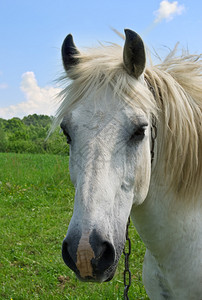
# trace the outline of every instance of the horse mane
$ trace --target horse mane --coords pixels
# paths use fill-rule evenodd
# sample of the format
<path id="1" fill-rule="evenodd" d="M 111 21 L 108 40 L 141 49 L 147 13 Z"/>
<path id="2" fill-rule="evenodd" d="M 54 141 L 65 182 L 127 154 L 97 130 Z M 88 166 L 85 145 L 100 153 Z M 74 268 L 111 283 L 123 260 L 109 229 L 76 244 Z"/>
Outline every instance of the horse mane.
<path id="1" fill-rule="evenodd" d="M 199 193 L 201 189 L 202 177 L 202 124 L 201 120 L 202 106 L 202 55 L 184 55 L 176 58 L 173 50 L 161 65 L 154 66 L 146 69 L 145 73 L 145 77 L 154 90 L 155 97 L 159 110 L 164 121 L 164 133 L 165 137 L 161 149 L 165 157 L 165 173 L 171 180 L 171 187 L 184 198 L 190 198 Z"/>
<path id="2" fill-rule="evenodd" d="M 68 77 L 70 79 L 74 79 L 60 94 L 62 101 L 57 113 L 55 124 L 59 122 L 73 106 L 77 104 L 84 95 L 86 97 L 94 92 L 95 96 L 109 85 L 113 87 L 114 93 L 135 107 L 140 107 L 145 111 L 154 115 L 159 119 L 159 114 L 165 124 L 160 154 L 158 152 L 157 165 L 163 154 L 166 163 L 165 168 L 165 173 L 170 180 L 171 177 L 171 188 L 183 196 L 188 196 L 198 193 L 201 188 L 202 176 L 202 126 L 201 122 L 202 100 L 202 63 L 201 56 L 193 55 L 187 55 L 176 57 L 174 51 L 159 65 L 147 67 L 144 74 L 145 80 L 138 81 L 131 77 L 127 72 L 123 64 L 123 52 L 122 47 L 114 44 L 91 49 L 77 55 L 80 62 L 68 71 Z M 145 83 L 145 81 L 152 87 L 153 94 Z M 68 78 L 66 73 L 64 78 Z"/>

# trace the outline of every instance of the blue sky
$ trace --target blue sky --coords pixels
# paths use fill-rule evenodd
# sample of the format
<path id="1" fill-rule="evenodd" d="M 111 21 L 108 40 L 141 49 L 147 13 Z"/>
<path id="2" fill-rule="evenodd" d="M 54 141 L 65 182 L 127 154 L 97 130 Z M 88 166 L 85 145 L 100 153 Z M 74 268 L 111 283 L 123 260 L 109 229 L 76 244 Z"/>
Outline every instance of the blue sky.
<path id="1" fill-rule="evenodd" d="M 149 48 L 154 49 L 163 57 L 168 53 L 168 48 L 172 49 L 179 40 L 181 48 L 188 48 L 191 53 L 202 53 L 202 0 L 161 1 L 131 0 L 104 0 L 100 1 L 92 0 L 79 1 L 59 0 L 55 1 L 39 0 L 0 0 L 0 117 L 4 118 L 19 117 L 33 113 L 54 114 L 53 96 L 60 90 L 53 81 L 63 72 L 60 55 L 60 48 L 63 40 L 68 33 L 72 33 L 77 47 L 96 46 L 99 42 L 115 42 L 123 45 L 123 41 L 110 29 L 111 25 L 122 33 L 125 27 L 132 29 L 139 33 Z"/>

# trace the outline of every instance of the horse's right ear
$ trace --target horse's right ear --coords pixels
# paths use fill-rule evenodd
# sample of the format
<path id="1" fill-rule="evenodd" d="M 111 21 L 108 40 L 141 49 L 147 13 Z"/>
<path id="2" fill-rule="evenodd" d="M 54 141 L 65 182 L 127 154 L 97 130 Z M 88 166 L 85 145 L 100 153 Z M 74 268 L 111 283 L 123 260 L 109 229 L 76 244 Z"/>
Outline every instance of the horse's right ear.
<path id="1" fill-rule="evenodd" d="M 144 44 L 140 36 L 135 32 L 131 30 L 127 29 L 125 29 L 125 33 L 126 37 L 125 42 L 123 54 L 123 57 L 124 65 L 127 71 L 130 75 L 135 77 L 137 80 L 143 72 L 145 67 L 146 62 L 146 58 Z"/>
<path id="2" fill-rule="evenodd" d="M 66 36 L 62 45 L 61 51 L 62 55 L 63 65 L 65 69 L 67 72 L 74 66 L 78 64 L 79 60 L 77 56 L 79 53 L 79 52 L 76 47 L 74 43 L 73 38 L 71 34 L 70 34 Z"/>

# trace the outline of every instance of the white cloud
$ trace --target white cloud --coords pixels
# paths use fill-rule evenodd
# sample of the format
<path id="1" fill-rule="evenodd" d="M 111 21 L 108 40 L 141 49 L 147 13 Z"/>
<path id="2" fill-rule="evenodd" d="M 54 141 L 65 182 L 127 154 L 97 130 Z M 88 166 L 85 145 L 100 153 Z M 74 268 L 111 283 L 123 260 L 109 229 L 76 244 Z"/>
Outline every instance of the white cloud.
<path id="1" fill-rule="evenodd" d="M 154 12 L 154 14 L 156 17 L 154 22 L 156 23 L 160 22 L 165 19 L 165 20 L 169 21 L 172 20 L 175 15 L 180 15 L 184 12 L 185 8 L 184 5 L 180 5 L 179 6 L 178 1 L 170 2 L 166 0 L 160 2 L 160 6 L 158 10 Z"/>
<path id="2" fill-rule="evenodd" d="M 39 114 L 54 115 L 56 109 L 56 105 L 55 98 L 61 89 L 49 86 L 43 87 L 39 87 L 37 81 L 33 72 L 27 72 L 22 75 L 22 79 L 20 88 L 24 94 L 26 100 L 22 102 L 15 105 L 11 105 L 4 108 L 0 108 L 0 117 L 7 119 L 14 117 L 22 117 L 27 115 L 36 113 Z"/>

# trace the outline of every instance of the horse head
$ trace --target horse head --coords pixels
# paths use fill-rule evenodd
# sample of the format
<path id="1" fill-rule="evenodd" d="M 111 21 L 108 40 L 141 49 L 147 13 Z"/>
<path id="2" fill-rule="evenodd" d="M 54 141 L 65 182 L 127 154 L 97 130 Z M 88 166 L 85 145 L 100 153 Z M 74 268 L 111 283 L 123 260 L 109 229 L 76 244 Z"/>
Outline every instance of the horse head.
<path id="1" fill-rule="evenodd" d="M 75 187 L 75 199 L 73 216 L 70 222 L 67 234 L 63 242 L 62 253 L 64 261 L 76 274 L 78 278 L 84 281 L 108 281 L 113 277 L 125 243 L 126 224 L 131 211 L 132 206 L 142 204 L 149 190 L 151 167 L 151 142 L 150 138 L 151 114 L 141 106 L 141 97 L 152 97 L 147 91 L 143 77 L 145 65 L 145 49 L 141 37 L 131 30 L 125 30 L 126 38 L 121 62 L 116 62 L 116 71 L 110 72 L 111 61 L 109 57 L 108 64 L 96 54 L 94 58 L 83 56 L 74 44 L 72 36 L 68 35 L 63 42 L 62 51 L 63 64 L 68 76 L 73 80 L 67 97 L 72 98 L 72 106 L 64 112 L 61 126 L 70 146 L 70 157 L 69 166 L 71 179 Z M 140 105 L 134 104 L 131 98 L 139 97 Z M 82 90 L 78 97 L 78 89 Z M 130 91 L 138 91 L 138 95 Z M 100 69 L 94 72 L 94 67 Z M 123 87 L 125 81 L 127 86 Z"/>

